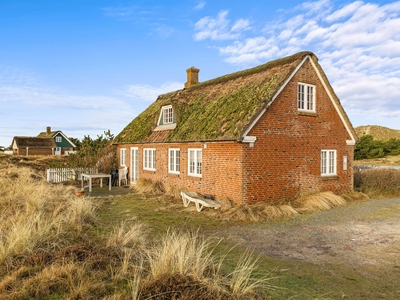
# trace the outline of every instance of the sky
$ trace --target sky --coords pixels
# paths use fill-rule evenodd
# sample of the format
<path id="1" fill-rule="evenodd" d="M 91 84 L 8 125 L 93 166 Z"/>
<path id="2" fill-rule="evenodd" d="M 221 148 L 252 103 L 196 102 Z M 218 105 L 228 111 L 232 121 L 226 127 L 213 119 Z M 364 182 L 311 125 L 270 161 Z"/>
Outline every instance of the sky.
<path id="1" fill-rule="evenodd" d="M 400 130 L 400 1 L 289 1 L 248 0 L 244 1 L 173 0 L 0 0 L 0 146 L 10 146 L 14 136 L 36 136 L 49 126 L 54 130 L 61 130 L 69 137 L 81 139 L 85 136 L 96 138 L 107 130 L 116 135 L 161 94 L 183 88 L 186 78 L 186 69 L 192 66 L 200 69 L 199 80 L 204 81 L 255 66 L 305 50 L 314 52 L 354 126 L 367 125 L 379 125 Z"/>

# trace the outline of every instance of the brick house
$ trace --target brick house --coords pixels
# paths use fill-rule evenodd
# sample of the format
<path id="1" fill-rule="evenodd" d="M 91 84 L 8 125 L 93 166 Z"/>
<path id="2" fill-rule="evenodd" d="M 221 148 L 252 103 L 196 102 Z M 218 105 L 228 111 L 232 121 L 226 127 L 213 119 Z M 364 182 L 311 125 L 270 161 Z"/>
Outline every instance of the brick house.
<path id="1" fill-rule="evenodd" d="M 318 62 L 318 58 L 312 52 L 301 52 L 294 55 L 266 63 L 257 67 L 230 74 L 204 82 L 198 82 L 199 70 L 193 67 L 187 70 L 188 79 L 184 89 L 162 95 L 118 134 L 114 141 L 117 146 L 120 165 L 128 166 L 130 182 L 134 183 L 139 178 L 147 178 L 153 181 L 159 181 L 167 188 L 174 187 L 233 200 L 237 204 L 251 204 L 261 201 L 275 202 L 285 198 L 291 198 L 302 192 L 331 191 L 342 194 L 353 189 L 353 157 L 356 134 L 345 112 Z"/>
<path id="2" fill-rule="evenodd" d="M 13 138 L 12 144 L 13 154 L 18 155 L 63 155 L 73 151 L 76 146 L 63 132 L 59 130 L 55 131 L 51 131 L 51 127 L 47 127 L 45 132 L 41 132 L 37 137 L 25 137 L 17 136 Z"/>

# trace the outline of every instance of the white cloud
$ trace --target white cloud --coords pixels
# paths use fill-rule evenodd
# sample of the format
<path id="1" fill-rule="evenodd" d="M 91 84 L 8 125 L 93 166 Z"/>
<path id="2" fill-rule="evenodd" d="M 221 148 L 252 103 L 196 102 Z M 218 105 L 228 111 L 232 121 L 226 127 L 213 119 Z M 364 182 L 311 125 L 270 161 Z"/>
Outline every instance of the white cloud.
<path id="1" fill-rule="evenodd" d="M 165 94 L 165 93 L 183 89 L 184 85 L 183 83 L 173 82 L 168 82 L 163 84 L 159 87 L 155 87 L 150 85 L 144 84 L 136 84 L 128 86 L 124 91 L 116 92 L 116 93 L 128 98 L 133 98 L 138 100 L 142 100 L 152 102 L 156 100 L 159 95 Z"/>
<path id="2" fill-rule="evenodd" d="M 206 2 L 204 1 L 198 1 L 198 4 L 193 8 L 196 10 L 200 10 L 204 8 L 206 4 Z"/>
<path id="3" fill-rule="evenodd" d="M 199 41 L 207 39 L 216 40 L 225 40 L 236 39 L 240 37 L 240 32 L 249 29 L 249 21 L 244 19 L 240 19 L 234 23 L 234 25 L 230 28 L 230 21 L 227 19 L 228 11 L 225 10 L 220 12 L 216 18 L 213 18 L 208 16 L 200 19 L 195 25 L 195 31 L 197 31 L 194 36 L 195 40 Z"/>
<path id="4" fill-rule="evenodd" d="M 367 2 L 355 1 L 342 6 L 337 6 L 336 2 L 325 0 L 311 2 L 306 2 L 300 5 L 290 12 L 286 12 L 277 19 L 266 24 L 262 31 L 258 33 L 253 30 L 239 36 L 232 35 L 233 41 L 230 45 L 219 47 L 219 53 L 224 56 L 227 63 L 244 66 L 259 64 L 267 61 L 304 50 L 310 50 L 316 53 L 336 92 L 344 104 L 346 109 L 357 125 L 373 119 L 394 122 L 395 118 L 400 116 L 400 52 L 400 1 L 382 5 Z M 228 25 L 224 23 L 223 33 L 230 33 Z M 399 128 L 400 124 L 398 120 L 395 127 Z M 226 21 L 227 13 L 221 19 Z"/>
<path id="5" fill-rule="evenodd" d="M 249 27 L 250 23 L 249 20 L 243 19 L 239 19 L 239 20 L 235 22 L 231 29 L 232 32 L 237 31 L 248 30 L 251 28 Z"/>
<path id="6" fill-rule="evenodd" d="M 341 9 L 337 10 L 326 18 L 325 20 L 329 22 L 337 21 L 340 19 L 350 16 L 362 5 L 363 5 L 363 2 L 359 1 L 358 1 L 351 3 Z"/>

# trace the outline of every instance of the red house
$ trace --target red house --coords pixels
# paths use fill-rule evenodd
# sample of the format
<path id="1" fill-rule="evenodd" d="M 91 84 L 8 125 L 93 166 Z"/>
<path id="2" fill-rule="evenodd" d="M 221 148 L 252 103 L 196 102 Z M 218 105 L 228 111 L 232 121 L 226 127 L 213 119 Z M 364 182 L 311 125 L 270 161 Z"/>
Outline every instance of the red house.
<path id="1" fill-rule="evenodd" d="M 302 52 L 264 64 L 260 66 L 199 83 L 198 78 L 199 70 L 193 67 L 187 70 L 188 80 L 184 89 L 162 95 L 142 113 L 135 118 L 114 140 L 117 145 L 120 164 L 129 167 L 129 176 L 131 184 L 141 177 L 160 182 L 167 188 L 174 187 L 205 194 L 228 198 L 239 204 L 251 204 L 261 201 L 275 202 L 285 198 L 291 198 L 302 192 L 332 191 L 337 194 L 347 192 L 353 189 L 353 156 L 356 134 L 338 98 L 332 88 L 315 55 L 310 52 Z"/>

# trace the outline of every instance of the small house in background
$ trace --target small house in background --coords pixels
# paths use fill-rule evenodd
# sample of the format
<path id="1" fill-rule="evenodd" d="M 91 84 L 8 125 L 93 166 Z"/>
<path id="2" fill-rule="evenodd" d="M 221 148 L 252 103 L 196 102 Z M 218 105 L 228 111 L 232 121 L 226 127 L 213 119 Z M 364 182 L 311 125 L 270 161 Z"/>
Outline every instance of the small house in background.
<path id="1" fill-rule="evenodd" d="M 45 132 L 41 132 L 37 137 L 21 137 L 17 136 L 13 138 L 12 144 L 13 154 L 18 155 L 65 155 L 73 151 L 76 146 L 62 131 L 51 131 L 51 127 L 47 127 Z"/>
<path id="2" fill-rule="evenodd" d="M 301 52 L 256 67 L 203 82 L 198 82 L 199 69 L 192 67 L 187 70 L 188 79 L 184 89 L 162 95 L 118 134 L 114 141 L 117 145 L 120 165 L 128 166 L 130 183 L 135 183 L 138 178 L 145 178 L 162 183 L 167 188 L 176 188 L 233 200 L 238 204 L 252 204 L 262 201 L 275 202 L 285 198 L 289 199 L 303 192 L 332 191 L 336 193 L 344 193 L 353 189 L 353 159 L 356 134 L 340 102 L 321 67 L 315 54 L 311 52 Z"/>

